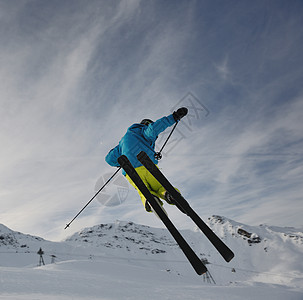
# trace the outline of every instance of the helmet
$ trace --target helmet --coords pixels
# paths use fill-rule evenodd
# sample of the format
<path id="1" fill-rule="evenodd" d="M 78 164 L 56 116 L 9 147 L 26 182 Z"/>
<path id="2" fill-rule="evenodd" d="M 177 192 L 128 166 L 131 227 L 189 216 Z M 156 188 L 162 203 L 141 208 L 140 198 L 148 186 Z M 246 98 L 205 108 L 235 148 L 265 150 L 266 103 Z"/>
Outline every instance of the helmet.
<path id="1" fill-rule="evenodd" d="M 140 123 L 140 124 L 147 125 L 154 123 L 152 120 L 148 119 L 143 119 Z"/>

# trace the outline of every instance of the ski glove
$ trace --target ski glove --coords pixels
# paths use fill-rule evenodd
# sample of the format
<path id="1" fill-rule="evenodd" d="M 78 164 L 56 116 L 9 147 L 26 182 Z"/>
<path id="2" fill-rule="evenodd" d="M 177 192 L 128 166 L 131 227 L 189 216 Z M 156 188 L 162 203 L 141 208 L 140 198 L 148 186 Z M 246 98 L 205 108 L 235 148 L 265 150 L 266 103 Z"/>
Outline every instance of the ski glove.
<path id="1" fill-rule="evenodd" d="M 187 115 L 188 111 L 189 110 L 185 107 L 181 107 L 183 108 L 179 108 L 177 111 L 173 112 L 173 116 L 176 122 L 177 122 L 186 115 Z"/>

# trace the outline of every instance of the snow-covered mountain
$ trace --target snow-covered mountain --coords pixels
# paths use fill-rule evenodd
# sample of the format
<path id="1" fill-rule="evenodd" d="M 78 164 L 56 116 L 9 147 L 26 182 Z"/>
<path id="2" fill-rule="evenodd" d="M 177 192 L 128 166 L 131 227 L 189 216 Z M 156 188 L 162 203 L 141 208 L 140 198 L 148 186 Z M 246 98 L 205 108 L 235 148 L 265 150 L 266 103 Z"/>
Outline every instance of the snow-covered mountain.
<path id="1" fill-rule="evenodd" d="M 145 299 L 146 295 L 140 287 L 157 285 L 158 289 L 170 292 L 170 297 L 160 299 L 178 299 L 178 296 L 172 289 L 184 294 L 179 299 L 202 299 L 196 297 L 207 287 L 213 287 L 209 292 L 209 299 L 237 299 L 243 297 L 242 290 L 258 293 L 263 290 L 266 299 L 284 299 L 290 295 L 295 299 L 303 299 L 303 229 L 274 227 L 266 225 L 248 226 L 220 216 L 214 216 L 208 219 L 208 224 L 215 232 L 235 252 L 235 258 L 227 264 L 199 229 L 181 231 L 181 233 L 201 259 L 205 261 L 209 270 L 209 274 L 197 276 L 174 240 L 166 229 L 150 227 L 129 222 L 117 221 L 111 224 L 102 224 L 81 230 L 62 242 L 50 242 L 41 238 L 13 231 L 0 224 L 0 271 L 1 285 L 0 298 L 14 294 L 17 299 L 29 299 L 32 294 L 42 294 L 41 299 L 51 299 L 50 295 L 54 293 L 56 299 L 90 299 L 95 297 L 99 299 L 126 299 L 120 295 L 128 295 L 129 299 Z M 37 267 L 41 260 L 39 252 L 40 247 L 43 252 L 42 257 L 46 266 Z M 98 294 L 106 288 L 115 289 L 111 292 L 107 290 L 106 297 Z M 226 298 L 222 291 L 222 287 L 234 296 Z M 117 283 L 121 290 L 117 291 Z M 100 283 L 95 283 L 97 277 Z M 215 285 L 221 289 L 214 289 Z M 87 289 L 88 284 L 92 289 Z M 135 292 L 139 289 L 140 293 Z"/>

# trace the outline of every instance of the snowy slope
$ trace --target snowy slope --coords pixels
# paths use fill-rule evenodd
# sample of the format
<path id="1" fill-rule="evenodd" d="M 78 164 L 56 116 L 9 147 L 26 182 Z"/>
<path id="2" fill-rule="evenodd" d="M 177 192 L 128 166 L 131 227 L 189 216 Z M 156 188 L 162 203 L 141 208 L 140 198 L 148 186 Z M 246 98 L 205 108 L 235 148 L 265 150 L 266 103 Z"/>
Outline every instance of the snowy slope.
<path id="1" fill-rule="evenodd" d="M 152 299 L 299 299 L 303 300 L 303 229 L 281 228 L 264 225 L 254 227 L 245 225 L 223 217 L 215 216 L 208 219 L 209 226 L 222 238 L 235 253 L 235 258 L 227 264 L 198 229 L 182 231 L 183 235 L 199 256 L 207 262 L 207 266 L 216 284 L 195 273 L 183 254 L 169 234 L 167 230 L 159 228 L 153 228 L 128 222 L 117 221 L 112 224 L 103 224 L 84 229 L 62 242 L 50 242 L 41 238 L 12 231 L 3 225 L 0 226 L 0 299 L 146 299 L 147 295 L 152 295 Z M 39 256 L 37 252 L 41 247 L 44 252 L 45 266 L 37 267 Z M 51 264 L 52 259 L 55 263 Z"/>

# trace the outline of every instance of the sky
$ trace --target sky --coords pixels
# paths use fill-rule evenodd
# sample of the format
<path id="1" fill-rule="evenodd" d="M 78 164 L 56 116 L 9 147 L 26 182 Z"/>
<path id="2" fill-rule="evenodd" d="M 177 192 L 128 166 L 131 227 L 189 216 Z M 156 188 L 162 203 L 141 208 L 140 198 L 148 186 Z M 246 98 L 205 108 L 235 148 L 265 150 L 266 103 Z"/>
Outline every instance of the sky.
<path id="1" fill-rule="evenodd" d="M 303 1 L 265 0 L 260 1 L 234 0 L 167 1 L 131 0 L 52 1 L 32 0 L 10 1 L 0 0 L 0 136 L 1 140 L 0 157 L 0 222 L 14 230 L 41 236 L 47 239 L 60 240 L 85 227 L 122 220 L 158 227 L 164 226 L 153 214 L 146 213 L 136 192 L 119 174 L 65 231 L 65 226 L 91 198 L 104 182 L 116 170 L 105 163 L 104 158 L 110 149 L 117 145 L 129 126 L 147 117 L 154 120 L 170 114 L 179 107 L 188 106 L 189 114 L 178 124 L 159 164 L 160 168 L 204 220 L 213 215 L 220 215 L 251 225 L 267 224 L 281 226 L 302 227 L 303 199 L 303 85 Z M 165 207 L 177 228 L 194 228 L 192 221 L 172 207 Z M 157 144 L 158 150 L 169 133 L 169 129 L 160 135 Z"/>

